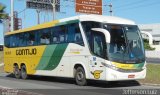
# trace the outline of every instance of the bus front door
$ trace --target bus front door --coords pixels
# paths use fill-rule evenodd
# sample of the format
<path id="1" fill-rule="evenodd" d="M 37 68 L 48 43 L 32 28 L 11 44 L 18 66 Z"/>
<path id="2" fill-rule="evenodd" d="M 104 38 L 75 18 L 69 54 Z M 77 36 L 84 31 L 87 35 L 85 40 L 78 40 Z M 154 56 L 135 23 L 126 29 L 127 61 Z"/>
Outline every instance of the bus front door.
<path id="1" fill-rule="evenodd" d="M 90 48 L 91 46 L 91 51 L 92 55 L 90 59 L 90 65 L 91 79 L 94 79 L 105 80 L 105 75 L 106 77 L 105 72 L 105 67 L 101 64 L 105 62 L 106 50 L 106 46 L 105 42 L 106 43 L 104 34 L 100 32 L 94 31 L 92 31 L 91 39 Z"/>

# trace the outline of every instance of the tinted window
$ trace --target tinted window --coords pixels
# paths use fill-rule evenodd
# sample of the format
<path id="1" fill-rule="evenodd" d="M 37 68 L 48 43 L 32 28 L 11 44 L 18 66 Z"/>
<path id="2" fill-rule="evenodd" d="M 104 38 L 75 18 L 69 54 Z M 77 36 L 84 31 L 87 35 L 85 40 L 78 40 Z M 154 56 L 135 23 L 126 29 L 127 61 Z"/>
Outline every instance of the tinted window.
<path id="1" fill-rule="evenodd" d="M 53 28 L 52 29 L 52 43 L 54 44 L 61 43 L 65 43 L 66 41 L 66 33 L 67 31 L 66 26 L 62 25 L 63 26 L 57 26 Z"/>
<path id="2" fill-rule="evenodd" d="M 103 58 L 105 58 L 105 51 L 104 53 L 105 49 L 105 37 L 103 33 L 93 31 L 92 34 L 93 32 L 92 37 L 93 44 L 92 42 L 93 46 L 92 44 L 92 50 L 94 54 Z"/>
<path id="3" fill-rule="evenodd" d="M 54 44 L 69 43 L 75 43 L 80 45 L 84 45 L 83 42 L 82 36 L 80 31 L 78 23 L 76 23 L 72 24 L 74 23 L 70 24 L 64 25 L 53 27 L 54 28 L 49 28 L 38 30 L 27 32 L 16 34 L 8 36 L 5 37 L 5 46 L 10 47 L 22 47 L 27 46 L 44 45 Z"/>
<path id="4" fill-rule="evenodd" d="M 21 47 L 22 46 L 26 46 L 27 45 L 28 35 L 27 34 L 29 33 L 22 33 L 17 35 L 19 40 L 19 45 L 17 45 Z"/>
<path id="5" fill-rule="evenodd" d="M 102 26 L 102 24 L 98 22 L 88 21 L 86 22 L 82 22 L 83 28 L 86 35 L 86 37 L 88 41 L 91 52 L 95 55 L 103 58 L 107 57 L 107 55 L 105 55 L 106 51 L 105 49 L 106 49 L 105 37 L 103 33 L 98 32 L 94 31 L 92 31 L 92 28 L 101 28 Z"/>
<path id="6" fill-rule="evenodd" d="M 67 31 L 66 26 L 61 25 L 63 26 L 59 26 L 59 31 L 58 29 L 59 35 L 59 42 L 61 43 L 65 43 L 66 41 L 66 33 Z"/>
<path id="7" fill-rule="evenodd" d="M 32 46 L 35 45 L 36 41 L 35 43 L 35 33 L 33 32 L 28 32 L 28 40 L 27 44 L 28 46 Z"/>
<path id="8" fill-rule="evenodd" d="M 16 47 L 17 46 L 17 42 L 18 40 L 16 35 L 12 35 L 11 37 L 10 35 L 10 47 Z"/>
<path id="9" fill-rule="evenodd" d="M 39 41 L 40 39 L 40 44 L 50 44 L 51 42 L 51 29 L 49 29 L 51 28 L 47 29 L 40 30 L 39 34 L 40 33 L 39 37 L 40 37 Z"/>
<path id="10" fill-rule="evenodd" d="M 53 29 L 52 27 L 52 43 L 54 44 L 59 43 L 59 38 L 58 27 L 54 27 Z"/>
<path id="11" fill-rule="evenodd" d="M 109 50 L 110 48 L 109 53 L 118 53 L 116 52 L 120 53 L 123 53 L 124 50 L 122 50 L 127 48 L 126 47 L 125 35 L 124 32 L 121 26 L 116 25 L 112 26 L 108 26 L 108 27 L 111 37 L 110 47 Z M 123 49 L 121 48 L 123 47 Z"/>
<path id="12" fill-rule="evenodd" d="M 9 36 L 5 36 L 4 41 L 5 41 L 4 45 L 7 47 L 10 47 L 10 37 Z"/>
<path id="13" fill-rule="evenodd" d="M 101 28 L 102 27 L 101 23 L 97 22 L 89 21 L 86 22 L 82 22 L 82 25 L 87 38 L 89 44 L 90 49 L 91 48 L 93 47 L 90 47 L 91 45 L 92 40 L 91 37 L 91 29 L 94 28 Z"/>
<path id="14" fill-rule="evenodd" d="M 69 26 L 68 24 L 68 29 L 67 38 L 67 42 L 75 43 L 80 45 L 84 45 L 81 33 L 79 27 L 79 25 L 77 24 L 70 24 Z"/>

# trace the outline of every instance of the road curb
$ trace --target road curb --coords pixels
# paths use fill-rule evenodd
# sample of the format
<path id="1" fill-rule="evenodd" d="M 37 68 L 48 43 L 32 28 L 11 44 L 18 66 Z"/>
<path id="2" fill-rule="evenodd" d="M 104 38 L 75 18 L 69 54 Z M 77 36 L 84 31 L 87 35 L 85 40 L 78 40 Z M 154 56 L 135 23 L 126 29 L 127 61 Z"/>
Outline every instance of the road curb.
<path id="1" fill-rule="evenodd" d="M 139 83 L 142 85 L 154 86 L 160 86 L 160 84 L 156 84 L 148 83 Z"/>
<path id="2" fill-rule="evenodd" d="M 2 63 L 1 62 L 0 67 L 4 65 L 4 63 Z"/>

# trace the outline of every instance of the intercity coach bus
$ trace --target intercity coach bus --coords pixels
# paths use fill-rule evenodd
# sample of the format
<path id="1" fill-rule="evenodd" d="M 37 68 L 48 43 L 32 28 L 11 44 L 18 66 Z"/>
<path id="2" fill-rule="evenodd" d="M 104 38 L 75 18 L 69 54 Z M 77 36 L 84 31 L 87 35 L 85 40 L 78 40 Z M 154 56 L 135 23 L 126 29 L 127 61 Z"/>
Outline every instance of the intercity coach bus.
<path id="1" fill-rule="evenodd" d="M 139 28 L 137 26 L 134 22 L 129 20 L 117 17 L 110 16 L 90 15 L 81 15 L 78 16 L 57 20 L 28 28 L 11 32 L 6 32 L 4 39 L 4 71 L 8 73 L 13 73 L 16 78 L 20 78 L 25 79 L 30 75 L 53 76 L 62 77 L 75 78 L 76 83 L 79 85 L 87 85 L 87 79 L 96 80 L 110 81 L 129 80 L 144 79 L 146 75 L 146 71 L 145 52 L 142 39 Z"/>

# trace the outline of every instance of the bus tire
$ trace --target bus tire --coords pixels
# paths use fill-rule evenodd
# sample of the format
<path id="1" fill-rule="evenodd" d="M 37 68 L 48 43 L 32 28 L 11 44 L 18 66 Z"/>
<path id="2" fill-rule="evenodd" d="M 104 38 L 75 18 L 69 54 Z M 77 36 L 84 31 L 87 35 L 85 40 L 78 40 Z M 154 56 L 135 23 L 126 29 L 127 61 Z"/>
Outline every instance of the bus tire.
<path id="1" fill-rule="evenodd" d="M 14 74 L 15 78 L 20 79 L 21 75 L 20 69 L 19 69 L 18 65 L 14 65 Z"/>
<path id="2" fill-rule="evenodd" d="M 85 86 L 87 83 L 85 72 L 83 68 L 82 67 L 78 67 L 76 70 L 75 75 L 75 80 L 77 85 L 81 86 Z"/>
<path id="3" fill-rule="evenodd" d="M 22 65 L 21 68 L 21 78 L 23 79 L 27 79 L 28 75 L 27 74 L 26 66 L 24 65 Z"/>

